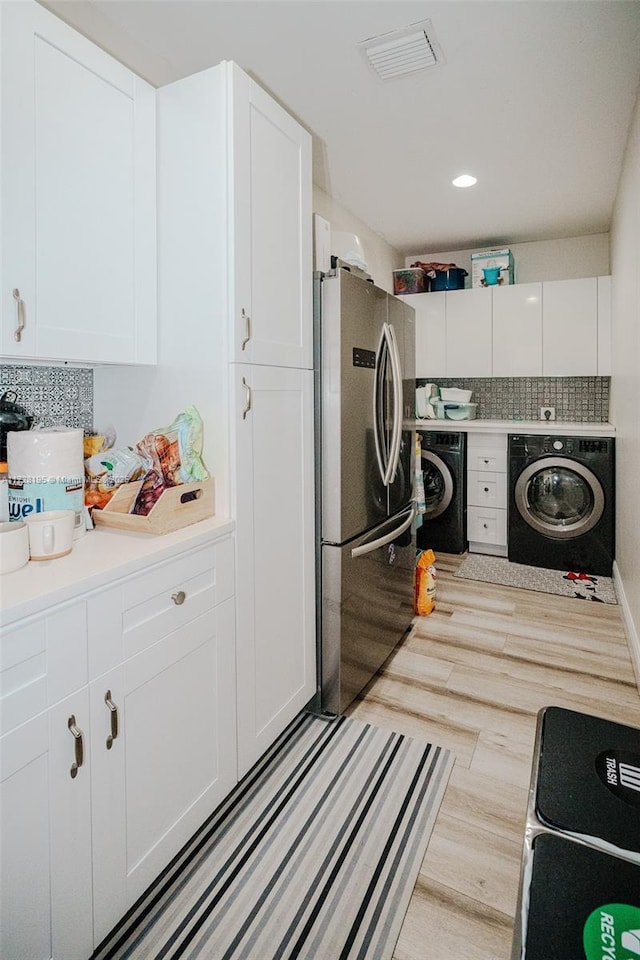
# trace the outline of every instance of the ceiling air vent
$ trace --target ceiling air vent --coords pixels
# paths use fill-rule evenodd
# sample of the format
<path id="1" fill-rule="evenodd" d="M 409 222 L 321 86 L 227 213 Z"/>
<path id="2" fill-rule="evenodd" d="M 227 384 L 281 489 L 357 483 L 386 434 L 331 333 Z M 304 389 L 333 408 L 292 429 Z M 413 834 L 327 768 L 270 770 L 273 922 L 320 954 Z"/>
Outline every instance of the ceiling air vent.
<path id="1" fill-rule="evenodd" d="M 358 45 L 365 55 L 369 64 L 381 80 L 385 81 L 402 77 L 440 64 L 443 58 L 438 44 L 435 39 L 431 21 L 425 20 L 394 31 L 362 41 Z"/>

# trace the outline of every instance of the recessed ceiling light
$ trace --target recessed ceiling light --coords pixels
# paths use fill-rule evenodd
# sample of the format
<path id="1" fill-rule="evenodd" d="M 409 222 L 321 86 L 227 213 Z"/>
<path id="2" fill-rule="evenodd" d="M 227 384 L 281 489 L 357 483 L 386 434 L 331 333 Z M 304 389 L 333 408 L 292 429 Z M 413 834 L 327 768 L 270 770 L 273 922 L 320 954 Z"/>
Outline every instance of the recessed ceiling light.
<path id="1" fill-rule="evenodd" d="M 477 178 L 474 177 L 468 174 L 464 174 L 459 176 L 452 181 L 452 184 L 457 187 L 463 188 L 472 186 L 477 183 Z"/>

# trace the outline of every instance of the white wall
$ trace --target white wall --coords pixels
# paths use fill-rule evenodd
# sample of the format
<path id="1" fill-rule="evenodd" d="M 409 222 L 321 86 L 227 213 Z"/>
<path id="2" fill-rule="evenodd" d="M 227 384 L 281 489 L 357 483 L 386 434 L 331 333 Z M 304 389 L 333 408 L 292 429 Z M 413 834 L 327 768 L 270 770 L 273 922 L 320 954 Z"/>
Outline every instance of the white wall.
<path id="1" fill-rule="evenodd" d="M 609 246 L 609 234 L 599 234 L 590 236 L 514 244 L 505 243 L 502 247 L 511 249 L 514 259 L 516 284 L 546 280 L 569 279 L 608 275 L 610 271 Z M 471 273 L 471 254 L 489 249 L 485 246 L 439 253 L 417 254 L 406 257 L 405 266 L 415 261 L 446 263 L 452 262 Z M 466 286 L 471 286 L 470 276 L 466 278 Z"/>
<path id="2" fill-rule="evenodd" d="M 628 630 L 640 675 L 640 511 L 640 268 L 640 99 L 639 95 L 631 127 L 615 206 L 611 232 L 612 293 L 613 338 L 612 345 L 611 419 L 616 425 L 617 467 L 617 495 L 616 562 Z"/>
<path id="3" fill-rule="evenodd" d="M 314 184 L 313 191 L 313 211 L 329 221 L 333 230 L 355 233 L 361 240 L 369 273 L 377 285 L 389 292 L 393 292 L 393 281 L 392 270 L 404 267 L 404 260 L 401 254 L 348 210 Z"/>

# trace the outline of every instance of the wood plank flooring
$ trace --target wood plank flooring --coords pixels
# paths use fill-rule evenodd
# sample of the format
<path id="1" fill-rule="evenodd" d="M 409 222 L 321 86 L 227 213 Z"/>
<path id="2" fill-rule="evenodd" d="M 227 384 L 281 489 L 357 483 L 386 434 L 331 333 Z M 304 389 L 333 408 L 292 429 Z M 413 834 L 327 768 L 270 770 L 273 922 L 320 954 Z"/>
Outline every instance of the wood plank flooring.
<path id="1" fill-rule="evenodd" d="M 456 762 L 408 910 L 394 956 L 395 960 L 453 960 L 473 956 L 474 960 L 509 960 L 519 878 L 521 849 L 537 712 L 552 703 L 640 727 L 640 701 L 619 607 L 454 578 L 460 557 L 441 554 L 437 560 L 437 606 L 429 617 L 416 618 L 412 630 L 348 712 L 355 717 L 451 748 Z"/>

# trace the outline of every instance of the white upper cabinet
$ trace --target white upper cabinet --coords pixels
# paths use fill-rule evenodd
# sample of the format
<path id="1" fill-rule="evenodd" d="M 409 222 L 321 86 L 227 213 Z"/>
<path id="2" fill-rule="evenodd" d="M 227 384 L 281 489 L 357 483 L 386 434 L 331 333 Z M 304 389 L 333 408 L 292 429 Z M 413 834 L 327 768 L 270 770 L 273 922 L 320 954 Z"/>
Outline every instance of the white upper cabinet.
<path id="1" fill-rule="evenodd" d="M 36 2 L 1 4 L 2 28 L 2 355 L 13 358 L 128 363 L 155 363 L 156 354 L 155 131 L 155 90 Z"/>
<path id="2" fill-rule="evenodd" d="M 233 275 L 231 313 L 233 320 L 233 360 L 240 362 L 306 368 L 313 367 L 312 332 L 312 312 L 311 137 L 294 119 L 234 64 L 227 64 L 232 110 L 232 135 L 230 163 L 231 193 L 233 204 L 231 247 L 233 251 Z"/>
<path id="3" fill-rule="evenodd" d="M 496 287 L 492 289 L 493 311 L 493 357 L 492 376 L 499 377 L 543 376 L 542 354 L 542 283 L 529 283 Z"/>
<path id="4" fill-rule="evenodd" d="M 446 294 L 443 290 L 430 293 L 409 295 L 399 298 L 415 309 L 415 337 L 416 341 L 415 356 L 417 378 L 426 378 L 446 375 Z"/>
<path id="5" fill-rule="evenodd" d="M 598 312 L 597 277 L 582 279 L 552 281 L 543 283 L 543 372 L 545 376 L 579 376 L 598 375 Z"/>
<path id="6" fill-rule="evenodd" d="M 612 317 L 611 313 L 612 309 L 611 299 L 612 293 L 612 276 L 602 276 L 597 279 L 598 311 L 598 364 L 597 375 L 602 376 L 611 376 L 612 331 L 611 322 Z"/>
<path id="7" fill-rule="evenodd" d="M 446 376 L 463 377 L 483 377 L 492 375 L 492 304 L 490 287 L 447 292 L 446 299 Z"/>
<path id="8" fill-rule="evenodd" d="M 416 377 L 427 379 L 445 375 L 449 377 L 609 376 L 611 372 L 611 276 L 551 281 L 466 290 L 418 294 L 403 298 L 416 310 Z"/>

